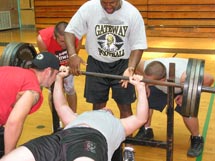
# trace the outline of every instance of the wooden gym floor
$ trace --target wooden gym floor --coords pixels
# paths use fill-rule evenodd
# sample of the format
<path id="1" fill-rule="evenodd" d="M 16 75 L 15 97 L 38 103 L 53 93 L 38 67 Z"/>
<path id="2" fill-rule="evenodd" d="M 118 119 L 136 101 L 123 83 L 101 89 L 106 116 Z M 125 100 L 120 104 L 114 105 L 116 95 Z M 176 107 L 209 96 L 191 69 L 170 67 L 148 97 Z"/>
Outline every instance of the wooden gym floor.
<path id="1" fill-rule="evenodd" d="M 199 114 L 200 131 L 205 138 L 205 145 L 203 154 L 196 158 L 190 158 L 185 155 L 189 146 L 189 137 L 190 135 L 188 131 L 185 127 L 181 118 L 176 112 L 174 116 L 174 161 L 212 161 L 215 156 L 215 148 L 214 144 L 215 140 L 215 123 L 214 94 L 206 93 L 202 93 Z M 213 53 L 205 51 L 205 54 L 185 53 L 172 53 L 144 52 L 142 59 L 147 59 L 161 57 L 169 57 L 196 58 L 205 59 L 205 71 L 212 74 L 215 78 L 214 61 L 215 63 L 215 38 L 182 38 L 160 37 L 148 37 L 148 45 L 152 48 L 175 48 L 198 49 L 206 49 L 213 50 Z M 48 90 L 44 88 L 44 102 L 39 111 L 31 115 L 27 118 L 21 138 L 19 141 L 19 145 L 30 139 L 43 135 L 50 134 L 52 131 L 52 122 L 51 113 L 48 104 Z M 15 30 L 0 31 L 0 54 L 2 53 L 7 42 L 26 42 L 36 44 L 36 31 L 31 29 L 23 30 L 13 29 Z M 136 161 L 166 161 L 166 151 L 162 149 L 145 146 L 134 146 L 136 154 Z M 155 111 L 154 114 L 152 124 L 156 140 L 166 140 L 166 116 L 165 109 L 162 113 Z M 83 92 L 85 77 L 83 76 L 75 77 L 75 86 L 78 97 L 78 107 L 77 112 L 80 113 L 87 110 L 91 110 L 91 104 L 86 103 L 83 97 Z M 111 98 L 108 103 L 108 107 L 112 108 L 117 118 L 119 115 L 118 109 L 114 101 Z M 86 60 L 87 55 L 84 49 L 81 49 L 80 56 Z M 133 112 L 135 112 L 135 102 L 133 105 Z"/>

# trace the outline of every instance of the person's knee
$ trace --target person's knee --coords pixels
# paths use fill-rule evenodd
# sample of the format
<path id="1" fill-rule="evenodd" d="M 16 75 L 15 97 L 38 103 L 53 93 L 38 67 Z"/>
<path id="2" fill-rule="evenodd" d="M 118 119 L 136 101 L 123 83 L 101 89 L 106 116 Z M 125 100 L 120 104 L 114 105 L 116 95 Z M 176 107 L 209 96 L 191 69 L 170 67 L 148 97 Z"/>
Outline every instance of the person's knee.
<path id="1" fill-rule="evenodd" d="M 93 110 L 98 110 L 103 108 L 106 107 L 106 102 L 102 103 L 93 103 Z"/>
<path id="2" fill-rule="evenodd" d="M 120 118 L 125 118 L 133 114 L 131 106 L 131 104 L 127 104 L 123 105 L 121 104 L 117 104 L 119 108 L 120 112 Z"/>

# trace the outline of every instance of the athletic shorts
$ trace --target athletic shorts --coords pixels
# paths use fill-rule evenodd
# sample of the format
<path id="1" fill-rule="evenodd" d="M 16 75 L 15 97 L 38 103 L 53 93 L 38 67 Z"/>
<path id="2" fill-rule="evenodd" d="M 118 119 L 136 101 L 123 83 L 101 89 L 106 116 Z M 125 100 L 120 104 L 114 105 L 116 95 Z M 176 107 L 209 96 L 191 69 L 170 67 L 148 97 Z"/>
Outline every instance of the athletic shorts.
<path id="1" fill-rule="evenodd" d="M 157 110 L 161 112 L 162 112 L 165 107 L 166 107 L 167 103 L 167 94 L 160 90 L 154 86 L 150 86 L 149 89 L 150 87 L 150 95 L 148 99 L 149 107 L 151 109 Z M 178 105 L 176 105 L 175 111 L 179 113 L 181 116 L 181 107 Z M 175 94 L 175 98 L 178 95 L 182 94 L 180 92 L 179 94 Z"/>
<path id="2" fill-rule="evenodd" d="M 120 87 L 122 86 L 121 85 L 119 78 L 118 80 L 109 78 L 105 78 L 90 76 L 86 76 L 86 81 L 85 85 L 84 98 L 85 96 L 87 102 L 94 103 L 104 103 L 108 101 L 109 93 L 110 89 L 112 89 L 112 98 L 119 104 L 130 104 L 134 102 L 136 98 L 135 89 L 133 85 L 129 84 L 127 88 Z M 123 75 L 123 73 L 128 66 L 128 59 L 122 59 L 118 61 L 111 63 L 106 63 L 96 60 L 90 56 L 89 55 L 87 62 L 87 71 L 90 72 L 102 73 L 114 75 Z"/>
<path id="3" fill-rule="evenodd" d="M 4 127 L 2 126 L 0 126 L 0 159 L 4 154 Z"/>
<path id="4" fill-rule="evenodd" d="M 88 157 L 96 161 L 104 161 L 108 160 L 107 149 L 107 145 L 105 137 L 98 131 L 94 129 L 86 127 L 75 127 L 60 131 L 51 135 L 43 136 L 32 140 L 27 143 L 23 144 L 23 146 L 27 147 L 33 154 L 36 161 L 72 161 L 77 158 L 80 157 L 84 157 L 82 156 Z"/>
<path id="5" fill-rule="evenodd" d="M 70 74 L 68 77 L 64 78 L 64 90 L 67 95 L 73 95 L 75 93 L 74 82 L 74 76 Z"/>

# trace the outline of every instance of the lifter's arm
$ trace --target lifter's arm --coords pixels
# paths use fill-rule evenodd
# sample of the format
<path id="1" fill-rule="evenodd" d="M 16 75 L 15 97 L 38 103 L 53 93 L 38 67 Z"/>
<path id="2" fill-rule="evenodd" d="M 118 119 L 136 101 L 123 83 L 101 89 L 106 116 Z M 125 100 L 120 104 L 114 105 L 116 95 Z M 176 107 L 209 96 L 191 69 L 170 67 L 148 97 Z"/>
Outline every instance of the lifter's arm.
<path id="1" fill-rule="evenodd" d="M 143 77 L 138 75 L 133 75 L 135 76 L 130 77 L 129 82 L 134 85 L 135 85 L 137 93 L 137 103 L 136 114 L 131 116 L 124 119 L 121 119 L 123 125 L 125 129 L 126 134 L 127 136 L 131 134 L 136 130 L 140 128 L 148 119 L 149 108 L 148 107 L 148 102 L 146 93 L 145 84 L 142 82 L 141 81 Z"/>
<path id="2" fill-rule="evenodd" d="M 67 76 L 68 76 L 69 72 L 69 67 L 61 66 L 60 68 L 60 72 L 57 74 L 55 83 L 54 88 L 53 97 L 55 108 L 58 114 L 58 115 L 62 121 L 64 125 L 68 125 L 67 124 L 75 119 L 77 115 L 71 109 L 68 105 L 64 94 L 63 87 L 63 78 Z"/>

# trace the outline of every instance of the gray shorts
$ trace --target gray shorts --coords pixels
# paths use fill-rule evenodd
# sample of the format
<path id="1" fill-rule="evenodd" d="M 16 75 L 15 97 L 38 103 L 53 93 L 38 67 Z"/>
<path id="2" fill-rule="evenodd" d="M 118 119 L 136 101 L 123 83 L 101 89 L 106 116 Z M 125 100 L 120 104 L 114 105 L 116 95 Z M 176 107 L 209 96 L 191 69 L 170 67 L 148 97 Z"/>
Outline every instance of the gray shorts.
<path id="1" fill-rule="evenodd" d="M 74 82 L 74 76 L 70 74 L 70 75 L 65 78 L 64 79 L 64 90 L 67 95 L 73 95 L 75 93 Z"/>

